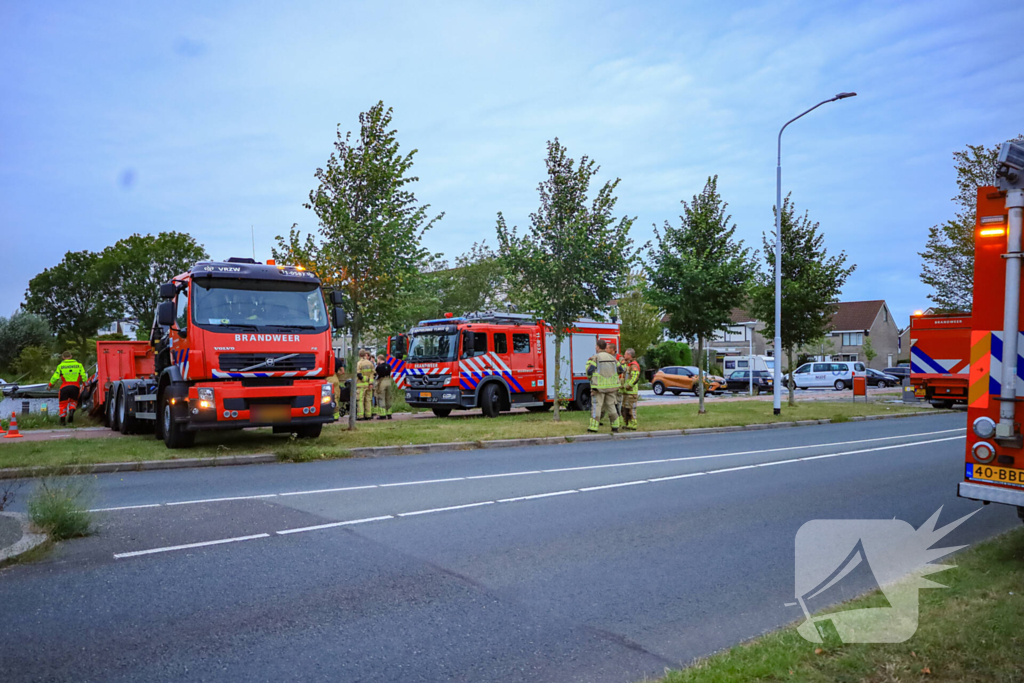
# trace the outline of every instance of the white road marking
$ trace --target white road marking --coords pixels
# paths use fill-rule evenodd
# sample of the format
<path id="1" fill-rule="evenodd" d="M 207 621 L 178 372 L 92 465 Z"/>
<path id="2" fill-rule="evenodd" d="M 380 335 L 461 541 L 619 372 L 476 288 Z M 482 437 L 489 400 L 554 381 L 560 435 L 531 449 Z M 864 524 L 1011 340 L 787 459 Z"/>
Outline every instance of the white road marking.
<path id="1" fill-rule="evenodd" d="M 382 516 L 344 521 L 306 527 L 276 531 L 275 533 L 279 535 L 285 535 L 305 532 L 337 527 L 391 519 L 393 519 L 394 515 L 384 515 Z"/>
<path id="2" fill-rule="evenodd" d="M 822 443 L 725 453 L 687 456 L 641 461 L 633 461 L 552 469 L 511 472 L 448 478 L 423 480 L 320 489 L 194 500 L 179 501 L 132 506 L 125 506 L 93 509 L 89 512 L 103 512 L 148 507 L 171 506 L 275 497 L 321 494 L 379 488 L 420 485 L 503 477 L 539 474 L 547 474 L 683 462 L 693 460 L 710 459 L 763 454 L 805 449 L 829 447 L 942 434 L 953 432 L 965 433 L 965 429 L 947 429 L 930 432 L 861 439 L 840 442 Z M 827 454 L 819 457 L 834 457 L 835 454 Z"/>
<path id="3" fill-rule="evenodd" d="M 541 499 L 585 492 L 590 492 L 650 483 L 656 483 L 715 474 L 740 471 L 775 465 L 811 461 L 826 458 L 882 451 L 964 439 L 966 435 L 955 436 L 901 444 L 888 445 L 824 455 L 803 457 L 771 462 L 648 479 L 630 481 L 613 484 L 573 489 L 458 505 L 399 513 L 361 519 L 327 523 L 313 526 L 275 531 L 275 535 L 285 535 L 420 515 L 473 508 L 501 503 L 509 503 Z M 264 533 L 255 535 L 116 554 L 114 558 L 119 559 L 157 553 L 230 543 L 267 537 L 271 534 Z"/>
<path id="4" fill-rule="evenodd" d="M 114 558 L 119 559 L 159 553 L 231 543 L 270 537 L 270 534 L 264 533 L 253 535 L 180 545 L 137 551 L 115 554 Z"/>

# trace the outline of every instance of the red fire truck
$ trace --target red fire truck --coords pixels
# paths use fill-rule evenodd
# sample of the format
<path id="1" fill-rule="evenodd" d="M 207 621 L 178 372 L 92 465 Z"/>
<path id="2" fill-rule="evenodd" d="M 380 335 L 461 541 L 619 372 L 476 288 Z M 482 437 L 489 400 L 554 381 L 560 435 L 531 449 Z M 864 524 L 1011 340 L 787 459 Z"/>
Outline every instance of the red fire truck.
<path id="1" fill-rule="evenodd" d="M 149 342 L 97 342 L 98 372 L 93 404 L 110 428 L 129 434 L 151 427 L 169 448 L 189 447 L 198 431 L 264 426 L 303 437 L 318 437 L 324 424 L 335 420 L 332 387 L 326 380 L 334 371 L 331 328 L 319 279 L 300 267 L 261 264 L 252 259 L 232 258 L 225 262 L 202 262 L 160 287 L 160 298 Z M 332 293 L 335 327 L 345 324 L 338 293 Z"/>
<path id="2" fill-rule="evenodd" d="M 971 317 L 967 315 L 914 315 L 910 323 L 910 349 L 911 371 L 910 380 L 916 396 L 940 408 L 949 408 L 956 404 L 966 403 L 970 362 L 969 354 L 971 327 Z"/>
<path id="3" fill-rule="evenodd" d="M 968 398 L 968 422 L 964 481 L 958 487 L 959 496 L 980 501 L 1015 505 L 1020 516 L 1024 520 L 1024 450 L 1021 429 L 1024 418 L 1024 362 L 1019 356 L 1024 350 L 1020 325 L 1021 296 L 1022 218 L 1024 208 L 1024 146 L 1005 142 L 999 156 L 1000 187 L 979 187 L 975 233 L 975 262 Z"/>
<path id="4" fill-rule="evenodd" d="M 555 359 L 554 334 L 545 322 L 526 315 L 503 313 L 475 313 L 465 316 L 422 321 L 406 334 L 388 338 L 388 358 L 396 385 L 404 391 L 406 402 L 411 406 L 429 408 L 438 416 L 445 417 L 453 411 L 480 407 L 485 415 L 493 417 L 514 407 L 524 407 L 534 412 L 550 409 L 554 402 Z M 589 381 L 585 373 L 586 361 L 595 353 L 597 339 L 607 340 L 609 353 L 618 353 L 619 324 L 582 320 L 575 323 L 562 342 L 559 367 L 561 396 L 571 399 L 573 408 L 590 410 Z"/>

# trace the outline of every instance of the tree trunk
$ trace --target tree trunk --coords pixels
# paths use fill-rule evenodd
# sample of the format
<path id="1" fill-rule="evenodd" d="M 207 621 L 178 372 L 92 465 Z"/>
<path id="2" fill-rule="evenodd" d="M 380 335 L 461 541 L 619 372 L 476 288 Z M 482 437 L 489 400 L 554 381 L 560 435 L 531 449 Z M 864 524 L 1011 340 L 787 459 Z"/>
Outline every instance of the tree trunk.
<path id="1" fill-rule="evenodd" d="M 553 421 L 560 421 L 560 371 L 561 349 L 561 337 L 555 334 L 554 381 L 554 396 Z"/>
<path id="2" fill-rule="evenodd" d="M 788 406 L 795 406 L 795 392 L 793 378 L 794 363 L 793 356 L 793 349 L 791 348 L 787 350 L 788 366 L 788 379 L 787 383 L 788 389 Z"/>
<path id="3" fill-rule="evenodd" d="M 704 372 L 703 363 L 703 338 L 699 336 L 698 339 L 698 387 L 699 407 L 698 414 L 705 414 Z"/>

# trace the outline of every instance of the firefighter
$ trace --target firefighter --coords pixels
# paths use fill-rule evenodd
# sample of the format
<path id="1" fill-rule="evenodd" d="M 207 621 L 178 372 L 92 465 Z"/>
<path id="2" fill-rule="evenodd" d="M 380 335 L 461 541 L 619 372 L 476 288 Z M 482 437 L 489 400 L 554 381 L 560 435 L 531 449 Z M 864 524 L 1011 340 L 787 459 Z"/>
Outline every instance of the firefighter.
<path id="1" fill-rule="evenodd" d="M 356 367 L 357 389 L 357 401 L 356 416 L 358 420 L 371 420 L 373 412 L 372 403 L 373 396 L 372 389 L 372 380 L 374 372 L 374 363 L 370 360 L 371 356 L 369 351 L 363 350 L 359 353 L 360 358 Z"/>
<path id="2" fill-rule="evenodd" d="M 607 342 L 602 339 L 597 339 L 597 352 L 587 364 L 586 373 L 589 379 L 592 392 L 592 413 L 588 428 L 588 432 L 597 432 L 599 424 L 606 412 L 609 416 L 612 433 L 618 432 L 620 422 L 616 407 L 616 396 L 619 386 L 619 376 L 622 372 L 619 365 L 614 356 L 606 352 Z"/>
<path id="3" fill-rule="evenodd" d="M 61 427 L 68 423 L 73 423 L 74 413 L 76 409 L 82 386 L 86 378 L 85 368 L 77 361 L 73 359 L 71 351 L 65 351 L 62 355 L 62 360 L 58 365 L 49 383 L 50 388 L 60 381 L 59 394 L 59 414 Z"/>
<path id="4" fill-rule="evenodd" d="M 391 368 L 386 361 L 386 357 L 380 353 L 377 358 L 378 363 L 375 369 L 376 381 L 375 380 L 376 412 L 377 419 L 391 419 L 391 389 L 392 385 Z"/>
<path id="5" fill-rule="evenodd" d="M 623 428 L 626 423 L 623 414 L 623 406 L 625 394 L 625 389 L 627 373 L 625 369 L 626 365 L 622 354 L 616 354 L 616 360 L 619 365 L 620 370 L 619 381 L 619 387 L 616 396 L 616 408 L 619 415 L 622 419 Z"/>
<path id="6" fill-rule="evenodd" d="M 637 430 L 637 407 L 639 386 L 641 375 L 641 369 L 635 358 L 635 351 L 631 348 L 626 350 L 624 360 L 623 404 L 621 414 L 624 428 L 633 431 Z"/>

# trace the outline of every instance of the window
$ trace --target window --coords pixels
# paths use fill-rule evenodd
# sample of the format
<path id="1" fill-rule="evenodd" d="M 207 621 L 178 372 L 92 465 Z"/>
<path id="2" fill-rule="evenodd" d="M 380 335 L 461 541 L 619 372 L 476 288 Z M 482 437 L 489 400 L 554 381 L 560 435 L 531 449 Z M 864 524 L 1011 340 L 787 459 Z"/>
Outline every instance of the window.
<path id="1" fill-rule="evenodd" d="M 748 368 L 749 366 L 749 361 L 745 360 L 738 360 L 735 365 L 739 368 Z"/>
<path id="2" fill-rule="evenodd" d="M 748 371 L 738 371 L 734 373 L 733 374 L 733 378 L 742 379 L 747 379 L 748 377 Z"/>
<path id="3" fill-rule="evenodd" d="M 176 319 L 178 329 L 187 329 L 188 317 L 188 289 L 186 288 L 180 291 L 177 298 Z"/>
<path id="4" fill-rule="evenodd" d="M 831 364 L 827 363 L 815 363 L 813 366 L 813 372 L 819 373 L 824 372 L 828 372 L 832 368 Z"/>
<path id="5" fill-rule="evenodd" d="M 852 332 L 850 333 L 842 333 L 842 346 L 858 346 L 863 345 L 863 332 Z"/>
<path id="6" fill-rule="evenodd" d="M 530 339 L 529 334 L 519 333 L 515 333 L 512 335 L 513 347 L 513 353 L 530 353 Z"/>
<path id="7" fill-rule="evenodd" d="M 494 333 L 494 349 L 497 354 L 508 354 L 507 335 L 504 333 Z"/>
<path id="8" fill-rule="evenodd" d="M 809 373 L 812 367 L 811 364 L 805 364 L 797 369 L 794 374 L 800 374 Z"/>
<path id="9" fill-rule="evenodd" d="M 831 371 L 835 373 L 844 373 L 849 371 L 849 367 L 843 363 L 832 363 L 831 366 Z"/>
<path id="10" fill-rule="evenodd" d="M 486 332 L 473 332 L 474 340 L 474 349 L 472 354 L 470 354 L 471 357 L 482 356 L 488 353 L 488 336 Z"/>
<path id="11" fill-rule="evenodd" d="M 863 372 L 865 372 L 865 367 L 863 363 L 857 362 L 854 366 L 856 371 Z"/>

